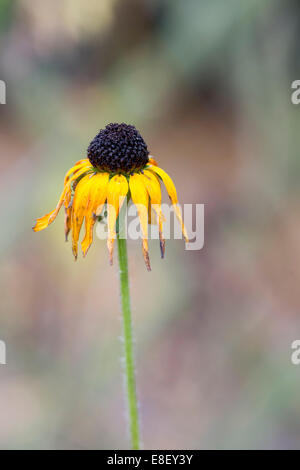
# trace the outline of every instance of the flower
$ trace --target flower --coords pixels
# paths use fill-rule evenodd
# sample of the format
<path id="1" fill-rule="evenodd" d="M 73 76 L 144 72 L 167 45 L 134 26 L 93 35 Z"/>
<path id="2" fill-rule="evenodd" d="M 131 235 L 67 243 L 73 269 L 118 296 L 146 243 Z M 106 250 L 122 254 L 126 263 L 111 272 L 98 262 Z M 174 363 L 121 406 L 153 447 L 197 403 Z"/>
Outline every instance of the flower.
<path id="1" fill-rule="evenodd" d="M 37 232 L 43 230 L 54 221 L 62 206 L 65 210 L 65 236 L 67 241 L 70 230 L 72 233 L 72 249 L 76 261 L 78 254 L 78 241 L 82 225 L 85 218 L 85 234 L 81 243 L 82 253 L 85 257 L 93 241 L 93 228 L 97 219 L 104 211 L 105 204 L 107 208 L 108 231 L 107 244 L 111 265 L 113 258 L 113 248 L 116 235 L 116 223 L 120 209 L 126 197 L 131 199 L 137 208 L 143 237 L 142 243 L 143 255 L 147 269 L 151 270 L 148 251 L 148 222 L 152 221 L 152 208 L 155 213 L 159 231 L 161 254 L 163 259 L 165 250 L 165 241 L 163 237 L 163 216 L 161 206 L 161 194 L 160 179 L 164 183 L 177 217 L 180 222 L 185 239 L 188 240 L 178 204 L 176 188 L 170 176 L 162 169 L 158 167 L 156 162 L 149 154 L 146 144 L 137 129 L 132 125 L 123 124 L 110 124 L 100 131 L 90 144 L 87 153 L 88 158 L 80 160 L 66 173 L 64 181 L 64 188 L 55 209 L 37 220 L 33 230 Z"/>

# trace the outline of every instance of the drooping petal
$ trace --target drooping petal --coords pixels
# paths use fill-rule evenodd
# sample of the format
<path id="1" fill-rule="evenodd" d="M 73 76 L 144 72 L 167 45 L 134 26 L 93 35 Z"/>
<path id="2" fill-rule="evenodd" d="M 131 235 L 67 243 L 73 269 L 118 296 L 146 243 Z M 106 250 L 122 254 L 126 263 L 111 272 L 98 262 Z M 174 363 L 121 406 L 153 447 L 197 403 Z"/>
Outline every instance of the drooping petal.
<path id="1" fill-rule="evenodd" d="M 145 185 L 150 197 L 153 204 L 161 204 L 162 195 L 161 194 L 161 189 L 158 177 L 151 171 L 146 169 L 145 169 L 142 176 L 144 185 Z"/>
<path id="2" fill-rule="evenodd" d="M 149 272 L 151 270 L 149 257 L 148 242 L 148 207 L 149 199 L 148 194 L 146 188 L 144 184 L 144 179 L 142 175 L 138 174 L 133 174 L 135 175 L 130 176 L 129 182 L 129 186 L 131 194 L 131 198 L 134 204 L 136 205 L 140 221 L 141 228 L 143 237 L 143 254 L 146 266 Z"/>
<path id="3" fill-rule="evenodd" d="M 151 202 L 151 206 L 156 213 L 159 230 L 161 256 L 163 259 L 165 252 L 165 240 L 163 236 L 163 220 L 164 220 L 161 207 L 161 188 L 157 176 L 150 171 L 144 169 L 143 180 L 144 184 L 148 192 Z"/>
<path id="4" fill-rule="evenodd" d="M 44 229 L 54 221 L 61 207 L 70 188 L 70 182 L 68 182 L 65 186 L 55 209 L 49 213 L 40 218 L 38 218 L 34 227 L 33 226 L 33 231 L 36 232 L 40 231 Z"/>
<path id="5" fill-rule="evenodd" d="M 111 265 L 113 261 L 113 249 L 114 241 L 116 237 L 116 233 L 115 228 L 117 218 L 121 207 L 128 192 L 128 183 L 126 179 L 123 175 L 116 175 L 112 177 L 108 184 L 107 202 L 108 214 L 108 234 L 107 245 L 109 253 L 110 263 Z"/>
<path id="6" fill-rule="evenodd" d="M 35 225 L 33 228 L 34 232 L 40 231 L 48 227 L 55 219 L 58 214 L 63 203 L 66 209 L 70 205 L 71 195 L 71 183 L 89 170 L 90 168 L 85 165 L 80 167 L 76 171 L 72 176 L 73 177 L 68 176 L 67 180 L 64 185 L 64 188 L 59 200 L 55 209 L 37 220 Z"/>
<path id="7" fill-rule="evenodd" d="M 76 187 L 72 207 L 71 221 L 72 231 L 72 250 L 76 261 L 78 254 L 78 240 L 84 217 L 85 216 L 89 198 L 89 193 L 93 177 L 94 176 L 89 175 L 85 175 L 79 182 Z"/>
<path id="8" fill-rule="evenodd" d="M 92 243 L 93 239 L 93 229 L 96 219 L 96 212 L 101 212 L 107 197 L 107 192 L 109 177 L 109 173 L 98 173 L 92 178 L 89 196 L 89 199 L 85 217 L 85 235 L 81 244 L 81 248 L 85 257 Z"/>
<path id="9" fill-rule="evenodd" d="M 158 167 L 154 166 L 151 166 L 150 169 L 151 172 L 155 172 L 161 178 L 165 185 L 169 196 L 172 202 L 172 204 L 177 204 L 178 202 L 177 196 L 177 192 L 174 184 L 172 180 L 168 174 L 162 169 Z"/>
<path id="10" fill-rule="evenodd" d="M 187 243 L 189 241 L 185 227 L 183 222 L 181 213 L 180 208 L 178 205 L 177 192 L 174 184 L 172 180 L 168 174 L 163 170 L 160 168 L 155 166 L 151 166 L 149 170 L 160 176 L 166 187 L 167 191 L 172 203 L 174 210 L 174 211 L 181 226 L 183 235 Z"/>

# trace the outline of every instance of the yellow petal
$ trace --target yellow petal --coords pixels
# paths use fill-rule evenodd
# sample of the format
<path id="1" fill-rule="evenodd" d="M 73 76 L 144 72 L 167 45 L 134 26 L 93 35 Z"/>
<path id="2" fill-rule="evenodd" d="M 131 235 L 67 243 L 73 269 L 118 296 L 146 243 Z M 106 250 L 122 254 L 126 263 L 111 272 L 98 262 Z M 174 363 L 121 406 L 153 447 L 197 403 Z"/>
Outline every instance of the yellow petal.
<path id="1" fill-rule="evenodd" d="M 72 208 L 70 207 L 65 207 L 65 217 L 64 224 L 65 238 L 66 242 L 68 240 L 68 236 L 71 229 L 71 216 Z"/>
<path id="2" fill-rule="evenodd" d="M 163 170 L 160 168 L 155 166 L 151 166 L 150 171 L 154 172 L 160 176 L 166 187 L 167 191 L 172 203 L 174 210 L 175 213 L 180 223 L 184 237 L 187 243 L 189 241 L 185 227 L 183 222 L 181 213 L 180 209 L 178 205 L 177 192 L 174 184 L 172 180 L 168 174 Z"/>
<path id="3" fill-rule="evenodd" d="M 78 251 L 78 241 L 81 228 L 86 211 L 88 203 L 89 193 L 93 177 L 94 176 L 89 175 L 85 175 L 79 182 L 76 187 L 72 207 L 71 223 L 72 229 L 72 248 L 75 259 L 77 259 Z"/>
<path id="4" fill-rule="evenodd" d="M 88 158 L 84 158 L 86 159 L 82 159 L 76 162 L 74 166 L 75 167 L 82 164 L 90 164 L 90 162 Z"/>
<path id="5" fill-rule="evenodd" d="M 110 263 L 112 265 L 113 257 L 113 249 L 114 241 L 116 237 L 115 227 L 117 218 L 121 207 L 128 192 L 128 183 L 126 179 L 123 175 L 116 175 L 112 177 L 108 184 L 107 204 L 108 212 L 108 234 L 107 245 L 109 253 Z"/>
<path id="6" fill-rule="evenodd" d="M 34 232 L 36 232 L 40 231 L 44 229 L 54 221 L 61 207 L 70 188 L 70 183 L 68 182 L 65 186 L 55 209 L 49 213 L 42 217 L 37 219 L 35 226 L 33 228 Z"/>
<path id="7" fill-rule="evenodd" d="M 165 240 L 163 236 L 163 222 L 164 218 L 162 213 L 161 204 L 161 188 L 157 176 L 150 171 L 144 169 L 143 176 L 143 181 L 148 192 L 150 198 L 151 204 L 151 208 L 153 208 L 156 213 L 159 231 L 160 243 L 161 257 L 164 258 L 165 250 Z"/>
<path id="8" fill-rule="evenodd" d="M 177 192 L 174 184 L 172 180 L 168 174 L 165 171 L 160 168 L 155 166 L 151 166 L 150 171 L 154 172 L 160 176 L 166 187 L 169 196 L 172 202 L 172 204 L 177 204 L 178 202 L 177 196 Z"/>
<path id="9" fill-rule="evenodd" d="M 148 193 L 144 184 L 144 177 L 139 174 L 135 174 L 130 177 L 129 182 L 129 186 L 131 194 L 131 198 L 134 204 L 136 205 L 140 221 L 141 228 L 143 237 L 143 253 L 146 266 L 149 271 L 151 270 L 148 249 L 148 206 L 149 200 Z"/>
<path id="10" fill-rule="evenodd" d="M 87 166 L 88 165 L 83 165 L 78 167 L 72 177 L 69 176 L 74 172 L 74 166 L 70 171 L 69 169 L 70 173 L 65 180 L 64 188 L 58 203 L 55 209 L 49 213 L 38 219 L 33 229 L 35 232 L 40 231 L 44 229 L 54 221 L 63 203 L 66 209 L 70 205 L 71 197 L 71 183 L 80 176 L 86 172 L 91 168 L 91 165 Z"/>
<path id="11" fill-rule="evenodd" d="M 100 211 L 101 214 L 102 209 L 107 197 L 107 192 L 109 177 L 108 173 L 97 173 L 92 179 L 88 204 L 85 217 L 85 235 L 81 244 L 81 248 L 85 257 L 91 245 L 93 240 L 93 229 L 96 219 L 96 212 Z"/>
<path id="12" fill-rule="evenodd" d="M 90 168 L 86 166 L 83 166 L 74 173 L 71 178 L 70 177 L 67 183 L 72 183 L 73 181 L 78 179 L 78 178 L 86 173 L 90 170 Z M 65 207 L 67 208 L 70 206 L 72 190 L 71 189 L 71 184 L 70 184 L 67 192 L 66 195 L 64 202 Z"/>
<path id="13" fill-rule="evenodd" d="M 151 201 L 149 197 L 148 214 L 148 224 L 151 225 L 156 225 L 157 223 L 157 218 L 153 208 L 151 204 Z"/>
<path id="14" fill-rule="evenodd" d="M 83 168 L 90 169 L 90 168 L 92 169 L 93 168 L 91 164 L 88 159 L 85 159 L 78 161 L 74 166 L 69 169 L 65 176 L 64 185 L 67 182 L 72 174 L 77 172 Z"/>
<path id="15" fill-rule="evenodd" d="M 188 244 L 189 240 L 185 226 L 183 222 L 181 211 L 181 210 L 178 204 L 174 204 L 173 207 L 178 220 L 181 226 L 182 232 L 186 242 L 187 242 Z"/>
<path id="16" fill-rule="evenodd" d="M 144 170 L 142 176 L 144 185 L 145 185 L 151 199 L 151 203 L 160 205 L 162 196 L 161 193 L 161 189 L 159 181 L 157 177 L 153 172 L 148 170 Z"/>

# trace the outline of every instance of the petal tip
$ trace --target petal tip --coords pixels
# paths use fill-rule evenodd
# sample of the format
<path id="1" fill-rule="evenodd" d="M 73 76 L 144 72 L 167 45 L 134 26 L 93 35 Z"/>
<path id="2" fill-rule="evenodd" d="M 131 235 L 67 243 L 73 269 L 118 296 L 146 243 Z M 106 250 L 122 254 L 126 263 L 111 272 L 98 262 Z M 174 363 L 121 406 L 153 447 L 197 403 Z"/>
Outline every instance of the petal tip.
<path id="1" fill-rule="evenodd" d="M 151 271 L 151 267 L 150 262 L 149 254 L 148 250 L 144 247 L 143 248 L 143 255 L 145 263 L 147 270 L 148 271 L 150 272 Z"/>
<path id="2" fill-rule="evenodd" d="M 90 245 L 86 247 L 82 246 L 81 248 L 82 248 L 83 257 L 86 258 L 88 252 L 90 247 Z"/>

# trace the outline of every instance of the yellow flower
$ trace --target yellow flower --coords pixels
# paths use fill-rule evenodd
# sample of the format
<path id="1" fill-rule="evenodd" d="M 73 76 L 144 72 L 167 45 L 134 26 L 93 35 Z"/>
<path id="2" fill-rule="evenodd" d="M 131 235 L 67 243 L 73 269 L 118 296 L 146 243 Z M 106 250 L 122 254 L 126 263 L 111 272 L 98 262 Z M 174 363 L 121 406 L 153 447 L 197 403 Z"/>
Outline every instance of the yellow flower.
<path id="1" fill-rule="evenodd" d="M 116 236 L 116 224 L 120 209 L 125 199 L 130 196 L 132 201 L 136 205 L 139 217 L 143 239 L 142 244 L 143 254 L 146 266 L 150 270 L 150 264 L 148 250 L 148 222 L 151 223 L 154 211 L 159 230 L 161 254 L 164 258 L 165 242 L 163 235 L 163 216 L 161 206 L 161 191 L 160 180 L 164 183 L 177 217 L 180 222 L 184 237 L 188 241 L 187 234 L 182 219 L 178 204 L 176 188 L 170 176 L 162 169 L 158 167 L 156 162 L 149 154 L 146 144 L 135 127 L 124 124 L 110 124 L 93 139 L 88 149 L 88 158 L 80 160 L 66 173 L 64 181 L 64 188 L 57 205 L 53 211 L 38 219 L 33 229 L 35 232 L 43 230 L 54 221 L 61 207 L 65 208 L 65 236 L 67 241 L 69 232 L 72 231 L 72 250 L 76 260 L 78 255 L 78 242 L 82 224 L 85 219 L 85 234 L 81 244 L 83 255 L 86 255 L 93 241 L 93 228 L 97 219 L 107 206 L 107 215 L 108 231 L 107 244 L 111 265 L 113 258 L 113 249 Z"/>

